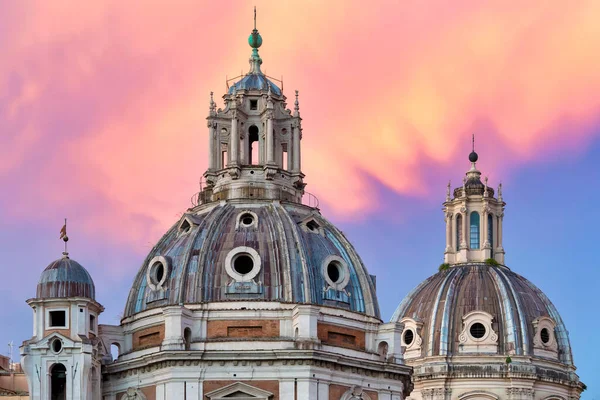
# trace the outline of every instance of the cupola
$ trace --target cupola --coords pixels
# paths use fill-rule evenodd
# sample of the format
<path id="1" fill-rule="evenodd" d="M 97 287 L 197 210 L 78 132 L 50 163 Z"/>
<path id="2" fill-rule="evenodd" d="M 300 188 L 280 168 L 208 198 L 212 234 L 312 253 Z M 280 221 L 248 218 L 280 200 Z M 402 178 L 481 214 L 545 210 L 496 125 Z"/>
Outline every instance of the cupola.
<path id="1" fill-rule="evenodd" d="M 93 280 L 87 270 L 79 263 L 69 258 L 68 253 L 65 253 L 61 258 L 50 263 L 44 270 L 41 275 L 37 286 L 36 297 L 45 299 L 52 298 L 59 298 L 82 297 L 95 300 L 95 288 Z"/>
<path id="2" fill-rule="evenodd" d="M 453 264 L 482 261 L 489 259 L 495 259 L 499 264 L 504 264 L 504 249 L 502 243 L 502 225 L 505 204 L 502 198 L 502 190 L 501 183 L 498 187 L 497 196 L 493 189 L 488 186 L 488 177 L 481 181 L 481 173 L 477 168 L 478 155 L 475 151 L 473 145 L 473 149 L 469 156 L 471 166 L 463 179 L 463 185 L 456 188 L 451 194 L 451 183 L 448 184 L 444 207 L 446 227 L 446 245 L 444 259 L 446 263 Z"/>
<path id="3" fill-rule="evenodd" d="M 294 112 L 287 108 L 286 98 L 282 93 L 283 82 L 279 81 L 280 86 L 272 82 L 279 80 L 268 76 L 261 70 L 262 60 L 257 51 L 264 41 L 256 28 L 256 17 L 254 27 L 248 39 L 252 52 L 249 60 L 250 68 L 247 74 L 227 81 L 227 92 L 223 97 L 225 109 L 218 109 L 211 93 L 208 121 L 209 135 L 209 165 L 204 175 L 205 183 L 197 199 L 199 204 L 220 200 L 241 199 L 251 199 L 280 200 L 297 203 L 301 203 L 305 185 L 301 168 L 301 154 L 300 144 L 302 132 L 298 98 L 298 91 L 295 92 Z"/>

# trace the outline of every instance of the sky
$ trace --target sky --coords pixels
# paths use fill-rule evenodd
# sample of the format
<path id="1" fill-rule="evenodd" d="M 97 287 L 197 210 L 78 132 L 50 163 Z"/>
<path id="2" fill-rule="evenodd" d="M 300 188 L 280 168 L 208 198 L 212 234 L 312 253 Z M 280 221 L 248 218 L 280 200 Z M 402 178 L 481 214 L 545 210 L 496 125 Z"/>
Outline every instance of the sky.
<path id="1" fill-rule="evenodd" d="M 471 135 L 476 134 L 478 167 L 494 187 L 502 181 L 506 207 L 504 240 L 507 265 L 539 286 L 557 306 L 569 331 L 578 373 L 588 387 L 582 399 L 600 399 L 599 349 L 593 333 L 600 330 L 598 290 L 600 270 L 596 257 L 600 216 L 595 199 L 600 193 L 600 30 L 598 1 L 474 1 L 418 0 L 365 2 L 352 0 L 285 2 L 266 1 L 104 1 L 100 2 L 5 0 L 0 15 L 0 270 L 5 279 L 0 294 L 0 352 L 6 355 L 9 340 L 19 344 L 31 336 L 32 316 L 25 300 L 35 295 L 35 285 L 42 270 L 62 253 L 62 243 L 57 237 L 65 217 L 69 218 L 70 255 L 88 269 L 95 280 L 98 300 L 107 308 L 99 323 L 118 324 L 132 280 L 150 248 L 189 206 L 207 164 L 207 117 L 211 90 L 221 106 L 227 78 L 247 72 L 250 53 L 247 38 L 252 28 L 252 6 L 257 5 L 263 71 L 282 80 L 291 106 L 294 90 L 299 90 L 300 111 L 303 118 L 303 169 L 308 191 L 319 198 L 322 213 L 348 234 L 371 273 L 378 275 L 378 295 L 383 318 L 388 320 L 405 293 L 436 271 L 443 257 L 445 234 L 441 208 L 448 179 L 458 186 L 467 169 Z"/>

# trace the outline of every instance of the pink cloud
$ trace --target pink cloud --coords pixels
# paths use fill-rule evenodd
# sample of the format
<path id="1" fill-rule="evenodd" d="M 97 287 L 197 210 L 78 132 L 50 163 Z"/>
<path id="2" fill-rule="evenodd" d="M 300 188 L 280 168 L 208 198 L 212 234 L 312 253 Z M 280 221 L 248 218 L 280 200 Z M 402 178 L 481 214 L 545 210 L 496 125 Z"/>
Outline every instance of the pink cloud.
<path id="1" fill-rule="evenodd" d="M 391 1 L 374 8 L 346 1 L 287 3 L 258 2 L 258 27 L 264 39 L 261 55 L 268 75 L 284 76 L 285 92 L 292 98 L 292 89 L 300 89 L 301 112 L 304 118 L 303 163 L 309 191 L 317 195 L 326 209 L 339 217 L 374 212 L 385 204 L 376 197 L 378 184 L 404 195 L 425 196 L 433 189 L 424 183 L 423 159 L 429 168 L 462 170 L 471 132 L 490 150 L 485 163 L 493 177 L 497 168 L 518 167 L 519 163 L 542 160 L 566 144 L 574 151 L 590 140 L 600 107 L 600 73 L 596 48 L 600 48 L 600 28 L 594 18 L 600 10 L 598 3 L 584 0 L 566 7 L 562 1 L 541 5 L 499 2 L 439 1 L 408 3 Z M 187 1 L 168 6 L 163 2 L 126 3 L 110 1 L 94 4 L 59 1 L 40 3 L 14 1 L 0 18 L 7 39 L 0 46 L 5 61 L 0 67 L 0 131 L 5 132 L 0 149 L 0 180 L 18 186 L 4 213 L 21 218 L 42 199 L 51 219 L 54 213 L 80 209 L 88 232 L 109 235 L 118 224 L 117 239 L 139 244 L 153 240 L 187 208 L 206 164 L 206 123 L 208 92 L 225 93 L 225 78 L 246 70 L 250 52 L 245 40 L 252 26 L 250 4 L 236 9 L 212 2 Z"/>

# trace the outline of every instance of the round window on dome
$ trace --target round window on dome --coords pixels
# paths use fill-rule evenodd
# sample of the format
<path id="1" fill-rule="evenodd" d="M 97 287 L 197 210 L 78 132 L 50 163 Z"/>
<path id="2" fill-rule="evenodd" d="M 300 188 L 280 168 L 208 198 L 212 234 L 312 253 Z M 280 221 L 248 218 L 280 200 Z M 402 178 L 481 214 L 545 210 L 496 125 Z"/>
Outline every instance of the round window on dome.
<path id="1" fill-rule="evenodd" d="M 247 213 L 245 213 L 241 216 L 240 220 L 242 224 L 242 225 L 247 227 L 250 226 L 254 223 L 254 218 L 251 214 Z"/>
<path id="2" fill-rule="evenodd" d="M 59 339 L 54 339 L 51 344 L 52 351 L 55 353 L 60 353 L 62 349 L 62 341 Z"/>
<path id="3" fill-rule="evenodd" d="M 234 271 L 241 275 L 245 275 L 249 273 L 253 270 L 254 266 L 254 261 L 249 254 L 240 253 L 234 258 L 233 263 L 233 267 Z"/>
<path id="4" fill-rule="evenodd" d="M 548 329 L 547 328 L 543 328 L 540 333 L 540 337 L 542 341 L 544 344 L 548 344 L 550 340 L 550 334 Z"/>
<path id="5" fill-rule="evenodd" d="M 256 227 L 258 219 L 258 217 L 254 212 L 248 211 L 244 211 L 239 214 L 237 218 L 236 229 L 241 228 L 245 228 Z"/>
<path id="6" fill-rule="evenodd" d="M 156 290 L 160 289 L 163 285 L 166 280 L 168 273 L 168 268 L 169 266 L 166 258 L 161 256 L 153 258 L 148 265 L 147 276 L 147 282 L 151 289 Z"/>
<path id="7" fill-rule="evenodd" d="M 409 330 L 406 330 L 403 336 L 404 343 L 407 345 L 411 345 L 413 343 L 414 339 L 414 333 L 411 329 L 407 329 Z"/>
<path id="8" fill-rule="evenodd" d="M 476 339 L 480 339 L 484 337 L 486 333 L 486 329 L 484 325 L 478 322 L 472 324 L 469 330 L 470 333 L 472 337 Z"/>
<path id="9" fill-rule="evenodd" d="M 225 270 L 230 277 L 237 281 L 249 281 L 256 277 L 260 271 L 261 265 L 261 258 L 257 251 L 249 247 L 242 246 L 233 249 L 228 253 L 225 262 Z"/>

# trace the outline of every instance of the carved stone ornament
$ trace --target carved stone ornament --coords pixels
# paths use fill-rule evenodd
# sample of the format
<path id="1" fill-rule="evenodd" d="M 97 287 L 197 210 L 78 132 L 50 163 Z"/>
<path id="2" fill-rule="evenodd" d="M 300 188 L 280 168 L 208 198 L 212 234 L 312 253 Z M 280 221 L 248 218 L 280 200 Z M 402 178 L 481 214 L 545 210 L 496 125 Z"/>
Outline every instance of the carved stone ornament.
<path id="1" fill-rule="evenodd" d="M 128 388 L 126 393 L 122 396 L 120 400 L 145 400 L 147 399 L 145 395 L 139 390 L 129 387 L 131 388 Z"/>
<path id="2" fill-rule="evenodd" d="M 344 393 L 340 399 L 341 400 L 371 400 L 371 398 L 368 394 L 364 392 L 362 387 L 361 387 L 357 385 L 351 387 L 348 391 Z"/>

